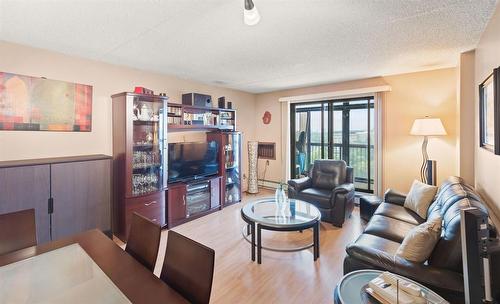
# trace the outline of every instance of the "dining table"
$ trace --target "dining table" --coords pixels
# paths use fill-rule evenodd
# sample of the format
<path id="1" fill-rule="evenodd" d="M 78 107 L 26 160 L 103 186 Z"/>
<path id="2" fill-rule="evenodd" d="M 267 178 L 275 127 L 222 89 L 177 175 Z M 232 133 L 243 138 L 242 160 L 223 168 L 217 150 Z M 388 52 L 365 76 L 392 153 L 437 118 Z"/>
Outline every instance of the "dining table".
<path id="1" fill-rule="evenodd" d="M 62 239 L 26 248 L 9 253 L 0 256 L 0 303 L 131 303 L 189 303 L 186 299 L 148 270 L 99 230 L 95 229 Z"/>

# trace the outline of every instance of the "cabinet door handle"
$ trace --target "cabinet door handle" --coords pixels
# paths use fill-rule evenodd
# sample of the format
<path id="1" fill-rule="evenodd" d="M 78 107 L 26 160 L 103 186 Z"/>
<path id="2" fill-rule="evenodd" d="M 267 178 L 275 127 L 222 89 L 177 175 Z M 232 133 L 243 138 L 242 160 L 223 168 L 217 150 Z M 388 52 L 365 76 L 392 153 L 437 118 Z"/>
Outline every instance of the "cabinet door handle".
<path id="1" fill-rule="evenodd" d="M 157 201 L 150 201 L 152 202 L 144 203 L 145 206 L 149 206 L 157 203 Z"/>
<path id="2" fill-rule="evenodd" d="M 183 195 L 183 204 L 185 207 L 186 203 L 186 197 L 187 196 Z"/>

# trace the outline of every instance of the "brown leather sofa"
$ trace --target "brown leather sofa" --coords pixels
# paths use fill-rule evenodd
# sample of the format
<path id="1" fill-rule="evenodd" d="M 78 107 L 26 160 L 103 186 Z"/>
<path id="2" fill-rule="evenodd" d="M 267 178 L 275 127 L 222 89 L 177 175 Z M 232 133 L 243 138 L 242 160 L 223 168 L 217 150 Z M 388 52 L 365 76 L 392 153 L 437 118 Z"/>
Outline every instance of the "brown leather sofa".
<path id="1" fill-rule="evenodd" d="M 355 242 L 346 247 L 347 255 L 344 260 L 344 273 L 362 269 L 374 269 L 387 270 L 402 275 L 426 285 L 452 303 L 462 303 L 464 299 L 464 288 L 461 246 L 460 219 L 460 210 L 469 207 L 475 207 L 484 213 L 488 213 L 479 195 L 459 177 L 449 177 L 440 187 L 433 202 L 429 208 L 426 218 L 431 219 L 440 215 L 443 219 L 442 234 L 428 261 L 423 264 L 412 262 L 396 256 L 395 253 L 409 230 L 425 221 L 414 212 L 404 207 L 405 195 L 389 190 L 385 194 L 384 201 L 377 209 L 374 215 L 368 223 L 364 231 Z"/>
<path id="2" fill-rule="evenodd" d="M 329 222 L 338 227 L 341 227 L 347 217 L 349 218 L 354 207 L 355 190 L 353 182 L 353 168 L 347 166 L 346 162 L 341 160 L 316 160 L 311 169 L 308 177 L 301 178 L 288 181 L 288 194 L 290 198 L 294 198 L 310 202 L 320 210 L 323 221 Z"/>

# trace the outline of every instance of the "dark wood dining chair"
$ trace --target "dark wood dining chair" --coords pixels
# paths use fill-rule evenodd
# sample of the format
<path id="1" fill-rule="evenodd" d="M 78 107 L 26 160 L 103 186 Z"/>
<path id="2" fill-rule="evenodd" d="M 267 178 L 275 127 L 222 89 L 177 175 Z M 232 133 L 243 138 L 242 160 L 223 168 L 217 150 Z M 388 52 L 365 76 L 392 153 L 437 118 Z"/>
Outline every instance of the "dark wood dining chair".
<path id="1" fill-rule="evenodd" d="M 158 253 L 161 235 L 161 227 L 156 223 L 134 212 L 131 219 L 131 225 L 128 238 L 125 249 L 125 251 L 131 255 L 148 269 L 153 272 L 155 267 Z"/>
<path id="2" fill-rule="evenodd" d="M 0 215 L 0 255 L 25 248 L 37 245 L 35 215 L 35 209 L 28 209 L 24 210 Z"/>
<path id="3" fill-rule="evenodd" d="M 211 292 L 213 279 L 215 255 L 214 250 L 184 236 L 174 231 L 169 231 L 168 234 L 167 244 L 165 257 L 160 277 L 166 283 L 173 288 L 189 301 L 195 304 L 202 304 L 209 303 Z"/>

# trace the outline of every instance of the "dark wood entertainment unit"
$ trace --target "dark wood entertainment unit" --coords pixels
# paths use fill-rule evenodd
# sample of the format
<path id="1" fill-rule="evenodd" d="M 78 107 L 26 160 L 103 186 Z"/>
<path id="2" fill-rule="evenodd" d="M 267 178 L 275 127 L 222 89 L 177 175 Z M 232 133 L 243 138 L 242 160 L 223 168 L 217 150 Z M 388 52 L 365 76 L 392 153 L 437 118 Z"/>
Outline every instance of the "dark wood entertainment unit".
<path id="1" fill-rule="evenodd" d="M 170 228 L 205 215 L 221 209 L 221 188 L 222 176 L 214 176 L 198 180 L 194 180 L 187 182 L 181 182 L 168 185 L 168 206 L 167 210 L 168 226 Z"/>
<path id="2" fill-rule="evenodd" d="M 114 192 L 113 217 L 113 233 L 126 243 L 132 213 L 136 212 L 156 222 L 164 228 L 170 228 L 221 209 L 228 200 L 227 189 L 232 188 L 231 203 L 241 201 L 240 173 L 241 163 L 241 134 L 236 131 L 236 110 L 167 103 L 168 97 L 124 92 L 112 96 L 113 114 L 113 183 Z M 167 184 L 168 178 L 168 147 L 167 136 L 168 132 L 185 132 L 187 131 L 210 131 L 209 140 L 216 140 L 219 145 L 220 170 L 217 175 L 192 181 Z M 229 141 L 238 147 L 235 151 L 238 156 L 234 158 L 228 146 Z M 238 134 L 228 140 L 224 134 Z M 231 166 L 226 165 L 226 160 L 233 162 Z M 228 179 L 229 173 L 239 178 L 232 177 Z"/>

